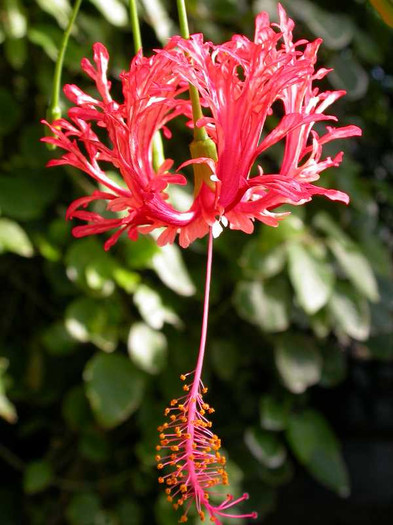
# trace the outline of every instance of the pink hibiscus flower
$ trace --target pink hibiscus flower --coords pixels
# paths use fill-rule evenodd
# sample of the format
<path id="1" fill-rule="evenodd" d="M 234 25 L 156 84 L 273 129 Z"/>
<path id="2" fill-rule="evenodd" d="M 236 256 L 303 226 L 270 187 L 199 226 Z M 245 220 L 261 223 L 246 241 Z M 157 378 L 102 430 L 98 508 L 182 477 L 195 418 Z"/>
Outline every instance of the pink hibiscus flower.
<path id="1" fill-rule="evenodd" d="M 215 234 L 224 226 L 252 233 L 255 219 L 274 227 L 286 214 L 273 211 L 279 206 L 287 203 L 298 205 L 308 201 L 316 194 L 347 203 L 349 196 L 339 191 L 322 188 L 313 184 L 325 168 L 340 165 L 342 154 L 322 159 L 322 145 L 332 140 L 362 134 L 356 125 L 337 128 L 327 127 L 327 132 L 321 136 L 312 128 L 318 121 L 336 121 L 335 116 L 323 114 L 327 107 L 343 95 L 344 91 L 319 92 L 312 82 L 322 79 L 329 71 L 323 68 L 315 70 L 316 56 L 321 40 L 293 42 L 292 32 L 293 22 L 279 5 L 280 24 L 271 24 L 266 12 L 257 16 L 254 42 L 239 34 L 220 46 L 204 41 L 202 35 L 193 35 L 189 41 L 175 36 L 167 47 L 146 59 L 139 54 L 132 60 L 129 71 L 121 74 L 124 101 L 116 103 L 110 96 L 110 83 L 107 79 L 108 53 L 102 44 L 94 44 L 94 66 L 86 59 L 82 59 L 82 68 L 95 82 L 101 99 L 92 97 L 73 85 L 66 85 L 64 90 L 68 98 L 76 105 L 69 110 L 69 120 L 61 119 L 49 124 L 54 136 L 41 139 L 67 151 L 60 159 L 49 161 L 49 166 L 68 164 L 83 171 L 100 183 L 101 189 L 72 203 L 68 210 L 67 218 L 77 218 L 88 223 L 73 228 L 76 237 L 116 230 L 105 244 L 105 250 L 114 244 L 122 232 L 127 232 L 130 239 L 136 239 L 139 233 L 147 233 L 159 228 L 164 228 L 157 241 L 160 245 L 173 242 L 179 233 L 179 245 L 186 247 L 197 238 L 203 237 L 213 225 Z M 191 115 L 190 101 L 178 97 L 187 89 L 187 82 L 195 85 L 211 115 L 200 120 L 197 125 L 205 127 L 217 147 L 217 160 L 204 157 L 195 158 L 183 164 L 197 163 L 206 165 L 204 178 L 196 183 L 193 204 L 187 212 L 178 211 L 168 201 L 167 187 L 171 184 L 186 184 L 184 176 L 169 171 L 173 163 L 169 158 L 156 171 L 153 167 L 152 143 L 155 133 L 161 129 L 169 139 L 168 122 L 181 114 Z M 260 165 L 256 176 L 251 171 L 259 156 L 280 140 L 286 143 L 279 173 L 265 174 Z M 115 212 L 113 217 L 86 210 L 87 206 L 98 200 L 106 200 L 108 212 Z M 279 124 L 263 138 L 263 131 L 267 119 L 278 112 L 282 115 Z M 124 184 L 117 184 L 105 171 L 104 164 L 119 171 Z M 93 128 L 105 129 L 108 139 L 103 142 Z"/>

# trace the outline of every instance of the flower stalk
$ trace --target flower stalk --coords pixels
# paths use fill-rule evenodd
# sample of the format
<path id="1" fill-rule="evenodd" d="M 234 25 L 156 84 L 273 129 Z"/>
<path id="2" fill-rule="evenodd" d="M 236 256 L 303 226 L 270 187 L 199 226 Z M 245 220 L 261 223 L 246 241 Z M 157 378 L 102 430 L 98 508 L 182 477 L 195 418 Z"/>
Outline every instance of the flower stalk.
<path id="1" fill-rule="evenodd" d="M 134 41 L 134 49 L 136 55 L 141 48 L 142 50 L 142 42 L 139 21 L 137 7 L 136 0 L 129 0 L 129 8 L 130 18 L 132 30 Z"/>
<path id="2" fill-rule="evenodd" d="M 81 5 L 82 0 L 76 0 L 73 8 L 69 22 L 63 36 L 56 62 L 53 80 L 52 95 L 50 103 L 47 112 L 47 119 L 49 122 L 53 122 L 61 117 L 61 110 L 59 102 L 60 98 L 61 80 L 65 54 L 70 36 L 72 30 Z M 56 145 L 47 143 L 48 148 L 52 150 L 56 149 Z"/>

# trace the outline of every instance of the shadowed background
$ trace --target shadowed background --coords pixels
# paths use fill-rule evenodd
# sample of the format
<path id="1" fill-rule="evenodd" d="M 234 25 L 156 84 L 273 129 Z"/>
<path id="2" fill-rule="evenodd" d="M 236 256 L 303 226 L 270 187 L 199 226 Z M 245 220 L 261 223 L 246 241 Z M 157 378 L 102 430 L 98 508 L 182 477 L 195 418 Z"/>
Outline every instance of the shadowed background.
<path id="1" fill-rule="evenodd" d="M 323 89 L 345 89 L 349 93 L 332 107 L 341 125 L 356 124 L 363 128 L 364 137 L 326 146 L 326 155 L 345 149 L 343 165 L 324 174 L 324 185 L 344 190 L 352 196 L 349 207 L 319 199 L 297 210 L 276 229 L 258 225 L 253 236 L 226 231 L 216 242 L 205 381 L 210 387 L 207 401 L 216 408 L 212 424 L 227 453 L 231 492 L 249 491 L 248 510 L 256 510 L 265 525 L 314 525 L 389 524 L 393 513 L 393 303 L 392 250 L 393 196 L 392 99 L 393 95 L 392 32 L 368 1 L 293 0 L 281 2 L 296 23 L 296 38 L 324 38 L 318 64 L 335 68 L 323 83 Z M 199 337 L 206 241 L 196 241 L 186 252 L 173 245 L 160 250 L 149 236 L 134 243 L 124 238 L 107 254 L 101 237 L 74 240 L 64 217 L 68 203 L 93 189 L 91 181 L 71 168 L 43 169 L 52 154 L 39 141 L 51 89 L 54 61 L 70 12 L 69 0 L 4 1 L 0 10 L 0 114 L 0 264 L 2 313 L 0 324 L 0 524 L 134 525 L 141 524 L 173 525 L 178 520 L 156 482 L 154 451 L 165 405 L 180 392 L 179 374 L 193 369 Z M 117 77 L 133 57 L 133 43 L 125 0 L 84 0 L 65 57 L 63 83 L 75 83 L 88 90 L 93 88 L 80 71 L 80 58 L 91 55 L 91 45 L 99 40 L 109 48 L 114 91 L 120 93 Z M 265 9 L 275 18 L 276 1 L 194 0 L 188 2 L 190 29 L 220 43 L 236 32 L 252 37 L 254 15 Z M 141 0 L 140 7 L 143 42 L 146 55 L 177 31 L 175 1 Z M 176 138 L 167 145 L 167 155 L 180 164 L 188 155 L 189 131 L 180 123 L 172 128 Z M 278 146 L 259 160 L 265 171 L 274 170 L 283 152 Z M 188 195 L 176 195 L 183 206 Z"/>

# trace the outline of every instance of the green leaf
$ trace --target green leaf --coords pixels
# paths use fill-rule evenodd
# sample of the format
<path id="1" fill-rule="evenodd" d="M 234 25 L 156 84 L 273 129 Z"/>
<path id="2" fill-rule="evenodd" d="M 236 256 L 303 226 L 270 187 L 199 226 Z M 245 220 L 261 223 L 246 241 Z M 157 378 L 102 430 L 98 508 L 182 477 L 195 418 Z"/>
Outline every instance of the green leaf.
<path id="1" fill-rule="evenodd" d="M 355 57 L 349 52 L 341 54 L 335 54 L 328 66 L 334 70 L 329 74 L 329 79 L 335 89 L 345 89 L 347 92 L 347 100 L 359 100 L 363 98 L 367 91 L 369 83 L 369 78 L 365 70 Z"/>
<path id="2" fill-rule="evenodd" d="M 297 0 L 291 3 L 290 8 L 296 15 L 299 20 L 304 20 L 314 34 L 318 37 L 323 39 L 325 45 L 330 49 L 337 50 L 344 48 L 350 43 L 356 30 L 354 25 L 350 17 L 344 14 L 328 11 L 321 8 L 314 3 L 307 0 Z"/>
<path id="3" fill-rule="evenodd" d="M 53 37 L 51 27 L 46 25 L 38 25 L 29 29 L 28 34 L 28 39 L 34 44 L 41 47 L 47 55 L 52 61 L 56 61 L 58 53 L 58 46 L 56 41 Z"/>
<path id="4" fill-rule="evenodd" d="M 320 213 L 315 217 L 314 224 L 329 235 L 328 241 L 328 245 L 335 256 L 339 264 L 349 279 L 358 290 L 370 300 L 375 302 L 379 299 L 378 286 L 372 269 L 370 264 L 359 248 L 326 213 Z"/>
<path id="5" fill-rule="evenodd" d="M 86 297 L 81 297 L 70 303 L 66 310 L 65 319 L 65 326 L 71 336 L 79 342 L 91 342 L 99 348 L 106 352 L 111 352 L 115 350 L 118 340 L 119 325 L 121 320 L 121 306 L 119 302 L 113 298 L 106 300 L 96 300 Z"/>
<path id="6" fill-rule="evenodd" d="M 82 385 L 77 385 L 67 392 L 64 398 L 62 406 L 62 415 L 68 426 L 73 430 L 81 430 L 86 427 L 92 419 L 91 411 Z"/>
<path id="7" fill-rule="evenodd" d="M 27 465 L 25 471 L 24 470 L 23 483 L 24 491 L 28 494 L 35 494 L 41 492 L 50 486 L 52 482 L 53 478 L 53 473 L 52 468 L 49 462 L 45 460 L 39 460 L 31 462 Z"/>
<path id="8" fill-rule="evenodd" d="M 60 27 L 64 29 L 67 25 L 71 14 L 71 8 L 70 4 L 68 0 L 36 0 L 41 9 L 55 18 Z"/>
<path id="9" fill-rule="evenodd" d="M 27 57 L 27 42 L 25 38 L 9 38 L 5 40 L 4 45 L 4 49 L 6 58 L 8 62 L 14 69 L 19 70 L 23 67 L 26 61 Z"/>
<path id="10" fill-rule="evenodd" d="M 93 428 L 85 428 L 79 442 L 79 450 L 82 456 L 86 459 L 94 463 L 101 463 L 109 459 L 110 453 L 110 449 L 108 441 L 104 433 L 103 432 Z"/>
<path id="11" fill-rule="evenodd" d="M 146 12 L 147 18 L 149 23 L 154 29 L 157 38 L 164 46 L 171 36 L 176 33 L 176 29 L 171 19 L 168 15 L 164 2 L 161 0 L 142 0 L 142 3 Z"/>
<path id="12" fill-rule="evenodd" d="M 366 299 L 360 296 L 350 287 L 340 282 L 340 286 L 336 287 L 328 305 L 328 310 L 334 322 L 334 328 L 337 334 L 343 333 L 359 341 L 366 341 L 370 332 L 370 310 Z"/>
<path id="13" fill-rule="evenodd" d="M 127 24 L 128 20 L 127 11 L 124 5 L 118 0 L 89 0 L 99 10 L 109 23 L 117 27 L 123 27 Z"/>
<path id="14" fill-rule="evenodd" d="M 42 341 L 45 347 L 49 354 L 57 356 L 61 356 L 68 355 L 74 352 L 77 346 L 75 339 L 70 335 L 65 326 L 63 322 L 56 322 L 48 327 L 42 334 Z"/>
<path id="15" fill-rule="evenodd" d="M 34 253 L 33 247 L 27 235 L 20 225 L 10 219 L 4 218 L 0 218 L 0 253 L 8 251 L 24 257 L 32 257 Z"/>
<path id="16" fill-rule="evenodd" d="M 67 508 L 66 515 L 68 520 L 71 525 L 104 525 L 102 518 L 101 504 L 97 494 L 85 492 L 73 495 Z"/>
<path id="17" fill-rule="evenodd" d="M 166 245 L 153 255 L 152 262 L 152 266 L 155 271 L 163 283 L 169 288 L 178 294 L 184 296 L 192 296 L 195 292 L 195 287 L 184 264 L 180 250 L 176 245 Z"/>
<path id="18" fill-rule="evenodd" d="M 163 329 L 164 323 L 168 323 L 178 327 L 182 324 L 180 319 L 174 311 L 164 305 L 160 296 L 160 295 L 151 288 L 145 285 L 139 285 L 134 295 L 134 302 L 138 309 L 144 321 L 155 330 Z"/>
<path id="19" fill-rule="evenodd" d="M 113 270 L 113 277 L 116 283 L 128 293 L 130 294 L 134 293 L 140 280 L 141 280 L 140 275 L 125 268 L 118 267 Z"/>
<path id="20" fill-rule="evenodd" d="M 262 464 L 271 469 L 275 469 L 283 465 L 286 459 L 287 455 L 285 447 L 276 434 L 256 428 L 253 428 L 246 431 L 245 436 L 245 442 L 250 451 L 257 460 Z"/>
<path id="21" fill-rule="evenodd" d="M 106 354 L 98 353 L 87 364 L 84 373 L 84 379 L 86 387 L 86 393 L 96 418 L 101 425 L 106 428 L 112 428 L 126 421 L 138 408 L 142 399 L 144 391 L 144 382 L 141 376 L 134 367 L 127 357 L 119 354 Z"/>
<path id="22" fill-rule="evenodd" d="M 130 330 L 128 340 L 128 352 L 132 361 L 141 369 L 150 374 L 157 374 L 166 366 L 167 352 L 167 342 L 164 334 L 153 329 L 149 326 L 143 323 L 135 323 Z"/>
<path id="23" fill-rule="evenodd" d="M 19 220 L 33 220 L 41 217 L 46 207 L 56 196 L 58 191 L 61 178 L 50 176 L 45 172 L 45 175 L 42 170 L 35 170 L 15 169 L 11 175 L 3 176 L 0 177 L 0 209 L 3 214 L 11 218 Z"/>
<path id="24" fill-rule="evenodd" d="M 344 244 L 334 239 L 329 239 L 328 244 L 348 278 L 361 293 L 371 301 L 375 302 L 379 300 L 378 286 L 372 269 L 367 259 L 354 244 Z"/>
<path id="25" fill-rule="evenodd" d="M 94 238 L 87 238 L 85 239 L 79 239 L 71 245 L 67 252 L 65 259 L 67 267 L 67 275 L 71 281 L 75 282 L 83 289 L 89 289 L 103 296 L 108 296 L 112 294 L 115 288 L 113 278 L 113 274 L 117 268 L 117 262 L 109 253 L 105 252 L 101 244 Z"/>
<path id="26" fill-rule="evenodd" d="M 289 291 L 286 281 L 282 279 L 274 279 L 265 283 L 254 281 L 242 281 L 237 284 L 234 296 L 234 305 L 240 317 L 251 323 L 256 325 L 264 331 L 269 332 L 278 332 L 285 331 L 289 325 L 290 298 Z"/>
<path id="27" fill-rule="evenodd" d="M 316 258 L 306 247 L 299 243 L 289 243 L 287 247 L 288 252 L 289 274 L 292 284 L 295 290 L 297 300 L 307 314 L 314 314 L 324 306 L 328 301 L 333 289 L 334 279 L 334 274 L 331 268 L 325 260 Z"/>
<path id="28" fill-rule="evenodd" d="M 286 428 L 291 407 L 292 401 L 290 397 L 286 397 L 282 399 L 278 399 L 270 394 L 265 394 L 260 400 L 260 422 L 263 429 L 273 431 L 280 431 Z"/>
<path id="29" fill-rule="evenodd" d="M 296 334 L 280 337 L 277 345 L 275 349 L 275 360 L 277 368 L 286 387 L 292 392 L 296 394 L 302 393 L 309 387 L 319 382 L 321 376 L 322 364 L 321 354 L 312 339 Z"/>
<path id="30" fill-rule="evenodd" d="M 5 373 L 8 367 L 8 360 L 5 358 L 0 358 L 0 416 L 9 423 L 16 423 L 18 418 L 15 407 L 11 402 L 6 395 L 6 380 Z"/>
<path id="31" fill-rule="evenodd" d="M 298 460 L 309 472 L 314 478 L 343 497 L 349 496 L 350 490 L 348 473 L 342 457 L 339 444 L 335 435 L 330 426 L 321 413 L 314 410 L 309 409 L 303 412 L 291 415 L 288 428 L 286 434 L 289 444 L 294 454 Z"/>
<path id="32" fill-rule="evenodd" d="M 239 262 L 240 265 L 244 270 L 245 275 L 254 278 L 266 279 L 274 276 L 280 273 L 285 266 L 286 258 L 285 248 L 283 244 L 278 245 L 270 250 L 264 250 L 259 239 L 255 239 L 247 243 Z"/>
<path id="33" fill-rule="evenodd" d="M 345 379 L 347 371 L 347 365 L 346 356 L 343 350 L 337 346 L 328 345 L 323 348 L 323 364 L 320 385 L 326 387 L 333 387 L 338 385 Z"/>
<path id="34" fill-rule="evenodd" d="M 211 355 L 212 361 L 216 374 L 222 379 L 228 381 L 233 378 L 237 370 L 239 362 L 239 356 L 238 349 L 233 341 L 222 339 L 214 340 L 211 344 Z"/>
<path id="35" fill-rule="evenodd" d="M 4 11 L 2 14 L 4 24 L 4 28 L 7 36 L 13 39 L 19 39 L 24 37 L 26 33 L 27 25 L 27 21 L 25 13 L 23 7 L 22 3 L 18 0 L 4 0 Z"/>

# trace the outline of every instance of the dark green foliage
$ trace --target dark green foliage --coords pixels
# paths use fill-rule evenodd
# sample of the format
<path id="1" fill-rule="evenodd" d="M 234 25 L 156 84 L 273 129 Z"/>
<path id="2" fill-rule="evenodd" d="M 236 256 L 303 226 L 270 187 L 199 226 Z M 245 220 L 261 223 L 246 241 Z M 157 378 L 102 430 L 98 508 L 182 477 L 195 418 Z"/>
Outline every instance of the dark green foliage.
<path id="1" fill-rule="evenodd" d="M 68 2 L 6 0 L 0 9 L 1 75 L 0 104 L 0 262 L 2 314 L 0 318 L 0 473 L 0 522 L 8 523 L 91 525 L 176 524 L 176 518 L 160 491 L 154 468 L 154 451 L 165 405 L 180 392 L 179 374 L 193 369 L 199 336 L 205 260 L 205 241 L 197 241 L 186 252 L 173 245 L 160 250 L 149 236 L 134 243 L 124 238 L 108 253 L 103 252 L 103 238 L 73 239 L 63 217 L 68 203 L 92 190 L 92 182 L 71 168 L 44 169 L 45 162 L 53 155 L 37 140 L 44 131 L 37 122 L 45 116 L 58 46 L 70 12 Z M 355 123 L 364 128 L 364 137 L 338 145 L 346 149 L 342 166 L 325 174 L 324 182 L 348 192 L 353 200 L 349 208 L 317 199 L 285 220 L 278 229 L 258 226 L 253 236 L 227 231 L 215 242 L 211 317 L 205 379 L 210 388 L 207 401 L 216 408 L 214 426 L 229 456 L 229 475 L 234 492 L 247 488 L 251 494 L 250 509 L 265 513 L 274 509 L 277 493 L 302 467 L 326 487 L 345 497 L 351 488 L 338 439 L 312 394 L 343 384 L 356 359 L 393 361 L 392 203 L 393 195 L 392 119 L 393 75 L 391 56 L 393 35 L 367 2 L 288 1 L 283 4 L 298 23 L 297 36 L 325 38 L 319 60 L 336 70 L 325 80 L 327 89 L 348 89 L 348 95 L 333 108 L 342 124 Z M 128 64 L 132 55 L 132 37 L 128 25 L 126 1 L 84 1 L 67 52 L 62 81 L 90 86 L 78 67 L 81 56 L 91 56 L 91 45 L 99 39 L 109 47 L 113 78 Z M 276 1 L 189 0 L 190 28 L 220 42 L 235 32 L 253 35 L 253 14 L 264 8 L 274 13 Z M 176 31 L 175 2 L 159 0 L 162 12 L 153 12 L 149 0 L 140 1 L 146 53 Z M 177 164 L 186 158 L 190 132 L 178 126 L 178 141 L 167 150 Z M 274 167 L 280 155 L 276 152 L 260 161 Z"/>

